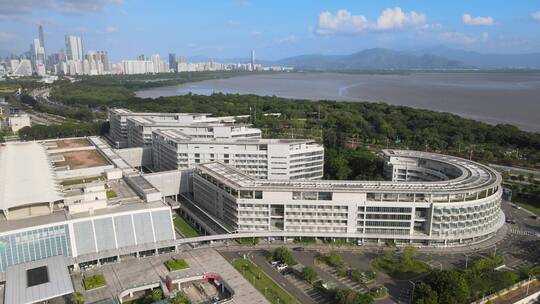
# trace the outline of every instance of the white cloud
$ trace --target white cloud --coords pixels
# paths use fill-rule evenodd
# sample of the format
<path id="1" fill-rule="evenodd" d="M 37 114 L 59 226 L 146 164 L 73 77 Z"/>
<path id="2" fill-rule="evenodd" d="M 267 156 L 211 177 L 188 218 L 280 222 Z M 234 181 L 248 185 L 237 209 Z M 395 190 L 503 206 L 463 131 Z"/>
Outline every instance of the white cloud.
<path id="1" fill-rule="evenodd" d="M 465 25 L 476 26 L 486 26 L 495 24 L 495 19 L 489 16 L 484 17 L 482 16 L 478 16 L 474 17 L 469 14 L 464 14 L 462 18 L 463 22 Z"/>
<path id="2" fill-rule="evenodd" d="M 264 33 L 262 31 L 254 30 L 253 29 L 250 33 L 251 36 L 260 36 Z"/>
<path id="3" fill-rule="evenodd" d="M 361 15 L 354 16 L 347 10 L 342 9 L 337 11 L 335 15 L 327 11 L 324 12 L 319 15 L 317 28 L 316 31 L 317 34 L 331 34 L 335 33 L 350 34 L 361 32 L 365 30 L 369 27 L 369 23 L 365 17 Z"/>
<path id="4" fill-rule="evenodd" d="M 377 19 L 376 28 L 380 30 L 398 29 L 411 26 L 415 26 L 424 25 L 426 22 L 426 18 L 424 14 L 420 14 L 414 11 L 408 12 L 404 12 L 398 7 L 385 9 L 381 15 Z"/>
<path id="5" fill-rule="evenodd" d="M 535 20 L 536 21 L 540 21 L 540 11 L 536 11 L 536 12 L 531 13 L 531 19 Z"/>
<path id="6" fill-rule="evenodd" d="M 289 35 L 278 40 L 278 43 L 292 43 L 296 41 L 297 37 L 295 35 L 291 34 L 292 35 Z"/>
<path id="7" fill-rule="evenodd" d="M 341 34 L 355 34 L 371 30 L 376 31 L 381 31 L 411 28 L 424 28 L 430 26 L 426 22 L 427 19 L 425 15 L 414 11 L 405 12 L 399 7 L 385 9 L 377 19 L 376 22 L 369 22 L 365 16 L 361 15 L 354 15 L 350 12 L 344 9 L 338 10 L 335 15 L 327 11 L 323 12 L 319 15 L 317 27 L 315 31 L 318 35 Z"/>
<path id="8" fill-rule="evenodd" d="M 443 32 L 439 34 L 439 40 L 440 40 L 449 44 L 460 45 L 469 45 L 481 42 L 486 42 L 490 36 L 487 32 L 483 32 L 478 35 L 464 34 L 466 33 L 446 31 L 448 32 Z"/>
<path id="9" fill-rule="evenodd" d="M 118 28 L 109 25 L 106 29 L 106 32 L 109 33 L 117 32 L 118 30 Z"/>

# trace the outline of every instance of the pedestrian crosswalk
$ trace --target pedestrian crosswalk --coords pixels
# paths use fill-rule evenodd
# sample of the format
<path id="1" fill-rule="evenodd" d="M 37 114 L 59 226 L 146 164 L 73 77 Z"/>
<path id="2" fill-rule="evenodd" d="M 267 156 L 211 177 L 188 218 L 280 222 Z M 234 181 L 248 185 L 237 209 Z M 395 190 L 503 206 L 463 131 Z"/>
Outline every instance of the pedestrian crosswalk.
<path id="1" fill-rule="evenodd" d="M 526 230 L 519 229 L 519 228 L 512 227 L 511 229 L 510 227 L 510 233 L 518 235 L 524 235 L 535 236 L 538 235 L 534 232 Z"/>

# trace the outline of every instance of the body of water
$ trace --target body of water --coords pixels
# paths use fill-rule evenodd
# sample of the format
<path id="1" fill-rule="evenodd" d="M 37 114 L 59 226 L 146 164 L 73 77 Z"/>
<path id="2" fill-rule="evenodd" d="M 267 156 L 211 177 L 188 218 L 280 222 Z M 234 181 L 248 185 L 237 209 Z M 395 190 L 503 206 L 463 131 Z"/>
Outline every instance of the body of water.
<path id="1" fill-rule="evenodd" d="M 245 76 L 211 80 L 168 87 L 154 88 L 137 92 L 137 96 L 144 98 L 181 95 L 189 93 L 209 95 L 215 92 L 263 95 L 315 100 L 367 101 L 388 103 L 451 113 L 493 124 L 508 123 L 530 131 L 540 131 L 540 73 L 423 73 L 401 74 L 352 74 L 330 73 L 292 73 Z"/>

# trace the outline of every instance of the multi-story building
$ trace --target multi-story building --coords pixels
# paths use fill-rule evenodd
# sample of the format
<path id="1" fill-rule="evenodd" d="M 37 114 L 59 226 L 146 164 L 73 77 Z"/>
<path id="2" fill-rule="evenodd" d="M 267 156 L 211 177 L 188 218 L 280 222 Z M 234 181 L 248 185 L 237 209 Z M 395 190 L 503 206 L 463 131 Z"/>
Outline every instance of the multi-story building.
<path id="1" fill-rule="evenodd" d="M 193 168 L 198 164 L 215 161 L 219 161 L 232 166 L 252 176 L 262 179 L 317 179 L 323 177 L 324 148 L 320 145 L 311 140 L 293 139 L 281 139 L 217 138 L 208 138 L 192 136 L 179 130 L 155 130 L 153 134 L 152 156 L 154 169 L 162 171 L 167 170 Z"/>
<path id="2" fill-rule="evenodd" d="M 193 198 L 196 203 L 231 231 L 241 233 L 274 232 L 284 236 L 329 237 L 340 237 L 365 241 L 379 241 L 392 240 L 398 243 L 437 246 L 455 246 L 482 241 L 493 235 L 504 223 L 504 215 L 501 209 L 501 176 L 494 170 L 484 165 L 460 158 L 425 152 L 388 150 L 385 154 L 386 162 L 385 171 L 392 181 L 366 181 L 292 180 L 282 181 L 260 180 L 224 163 L 214 162 L 198 165 L 193 175 Z"/>
<path id="3" fill-rule="evenodd" d="M 143 146 L 150 146 L 152 139 L 152 131 L 161 128 L 176 128 L 187 132 L 195 136 L 220 137 L 260 137 L 262 132 L 258 129 L 249 128 L 243 125 L 233 124 L 235 117 L 212 117 L 208 114 L 204 113 L 148 113 L 134 112 L 124 109 L 109 109 L 110 133 L 110 137 L 114 141 L 117 148 L 121 148 Z"/>
<path id="4" fill-rule="evenodd" d="M 153 139 L 152 133 L 154 130 L 167 129 L 174 129 L 196 138 L 261 138 L 261 130 L 252 128 L 244 124 L 230 123 L 222 123 L 216 120 L 220 118 L 206 117 L 202 116 L 200 117 L 194 116 L 198 114 L 189 114 L 184 116 L 178 116 L 178 119 L 172 120 L 157 120 L 145 117 L 139 117 L 129 118 L 127 121 L 128 147 L 136 147 L 151 146 Z"/>
<path id="5" fill-rule="evenodd" d="M 83 52 L 81 38 L 76 36 L 66 35 L 65 38 L 65 51 L 67 59 L 67 60 L 82 61 L 84 60 L 83 56 Z"/>

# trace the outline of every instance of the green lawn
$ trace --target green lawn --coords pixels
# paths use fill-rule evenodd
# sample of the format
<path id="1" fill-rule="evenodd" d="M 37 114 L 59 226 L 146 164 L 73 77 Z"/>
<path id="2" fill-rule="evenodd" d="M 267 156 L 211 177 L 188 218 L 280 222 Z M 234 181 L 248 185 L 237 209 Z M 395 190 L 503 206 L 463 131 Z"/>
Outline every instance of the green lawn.
<path id="1" fill-rule="evenodd" d="M 183 259 L 171 259 L 169 260 L 168 260 L 164 263 L 166 267 L 167 267 L 169 271 L 173 271 L 183 269 L 189 268 L 189 264 Z"/>
<path id="2" fill-rule="evenodd" d="M 293 303 L 298 303 L 295 298 L 294 298 L 272 280 L 256 265 L 249 260 L 243 259 L 237 259 L 232 262 L 233 266 L 237 270 L 268 300 L 272 303 L 286 304 Z"/>
<path id="3" fill-rule="evenodd" d="M 70 180 L 66 180 L 61 182 L 61 185 L 66 186 L 76 185 L 90 182 L 93 181 L 100 180 L 104 179 L 100 176 L 96 176 L 98 177 L 93 177 L 78 179 Z"/>
<path id="4" fill-rule="evenodd" d="M 107 199 L 117 198 L 115 197 L 117 197 L 117 193 L 115 191 L 111 190 L 107 190 L 106 193 Z"/>
<path id="5" fill-rule="evenodd" d="M 173 221 L 176 228 L 178 228 L 185 237 L 196 237 L 202 235 L 181 217 L 177 215 L 174 219 Z"/>
<path id="6" fill-rule="evenodd" d="M 532 212 L 538 216 L 540 216 L 540 207 L 537 206 L 539 205 L 528 201 L 521 200 L 519 201 L 515 201 L 514 203 L 522 207 L 523 208 L 528 210 Z"/>
<path id="7" fill-rule="evenodd" d="M 105 286 L 106 284 L 105 277 L 101 274 L 83 278 L 83 285 L 86 290 L 94 289 L 100 287 Z"/>
<path id="8" fill-rule="evenodd" d="M 399 257 L 395 255 L 389 255 L 387 254 L 382 256 L 377 257 L 372 263 L 372 265 L 375 269 L 385 273 L 392 277 L 392 278 L 402 280 L 411 279 L 429 271 L 430 267 L 426 264 L 418 260 L 414 259 L 410 264 L 406 265 L 400 261 Z"/>

